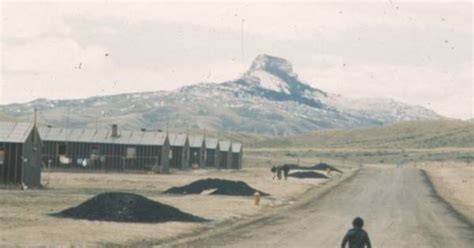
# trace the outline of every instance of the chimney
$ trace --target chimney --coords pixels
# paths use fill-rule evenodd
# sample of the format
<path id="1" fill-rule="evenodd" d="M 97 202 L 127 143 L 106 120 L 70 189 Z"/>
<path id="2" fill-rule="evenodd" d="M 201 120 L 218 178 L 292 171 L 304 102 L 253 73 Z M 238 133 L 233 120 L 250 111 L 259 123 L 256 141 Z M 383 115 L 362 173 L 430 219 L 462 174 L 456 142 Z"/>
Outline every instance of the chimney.
<path id="1" fill-rule="evenodd" d="M 115 138 L 119 137 L 118 132 L 118 126 L 117 124 L 113 124 L 112 127 L 112 137 Z"/>

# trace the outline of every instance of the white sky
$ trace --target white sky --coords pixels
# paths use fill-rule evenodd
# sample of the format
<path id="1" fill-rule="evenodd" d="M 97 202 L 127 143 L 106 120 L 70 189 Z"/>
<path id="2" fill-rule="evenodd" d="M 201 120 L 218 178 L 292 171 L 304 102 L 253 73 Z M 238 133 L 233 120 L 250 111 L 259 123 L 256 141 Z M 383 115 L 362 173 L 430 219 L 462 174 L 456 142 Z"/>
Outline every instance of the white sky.
<path id="1" fill-rule="evenodd" d="M 0 104 L 31 101 L 37 98 L 50 98 L 59 99 L 142 91 L 169 90 L 200 82 L 218 82 L 235 79 L 249 67 L 253 58 L 262 53 L 283 57 L 291 61 L 300 78 L 319 89 L 352 97 L 386 97 L 430 108 L 445 116 L 457 118 L 474 118 L 474 103 L 472 42 L 472 2 L 451 3 L 430 1 L 413 3 L 389 0 L 364 2 L 262 3 L 133 3 L 105 1 L 93 1 L 69 3 L 1 3 L 1 55 Z M 243 57 L 241 30 L 243 22 Z"/>

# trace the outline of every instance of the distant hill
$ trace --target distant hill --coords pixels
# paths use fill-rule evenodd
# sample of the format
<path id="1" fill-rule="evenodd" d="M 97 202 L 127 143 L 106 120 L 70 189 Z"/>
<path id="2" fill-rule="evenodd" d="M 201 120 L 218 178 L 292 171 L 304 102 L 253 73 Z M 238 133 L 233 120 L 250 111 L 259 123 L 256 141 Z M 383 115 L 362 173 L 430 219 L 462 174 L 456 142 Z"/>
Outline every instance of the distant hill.
<path id="1" fill-rule="evenodd" d="M 370 148 L 428 148 L 451 147 L 474 147 L 474 124 L 468 122 L 457 120 L 434 120 L 432 121 L 410 121 L 365 128 L 358 128 L 347 130 L 331 130 L 311 132 L 292 136 L 277 138 L 270 138 L 254 143 L 254 147 L 269 147 L 316 148 L 357 148 L 361 149 Z"/>
<path id="2" fill-rule="evenodd" d="M 24 104 L 12 104 L 0 106 L 0 111 L 24 120 L 31 119 L 33 108 L 39 109 L 38 121 L 56 126 L 88 128 L 102 127 L 115 123 L 129 129 L 149 128 L 154 129 L 164 129 L 167 125 L 171 128 L 221 130 L 232 132 L 240 132 L 277 135 L 288 135 L 318 129 L 350 128 L 384 124 L 407 120 L 438 119 L 442 117 L 431 110 L 419 106 L 415 106 L 388 99 L 353 99 L 330 93 L 312 87 L 301 79 L 293 70 L 291 63 L 285 59 L 267 55 L 259 55 L 245 73 L 235 80 L 219 83 L 202 83 L 181 88 L 177 90 L 164 92 L 134 93 L 110 96 L 93 97 L 85 99 L 69 100 L 58 100 L 40 99 Z"/>

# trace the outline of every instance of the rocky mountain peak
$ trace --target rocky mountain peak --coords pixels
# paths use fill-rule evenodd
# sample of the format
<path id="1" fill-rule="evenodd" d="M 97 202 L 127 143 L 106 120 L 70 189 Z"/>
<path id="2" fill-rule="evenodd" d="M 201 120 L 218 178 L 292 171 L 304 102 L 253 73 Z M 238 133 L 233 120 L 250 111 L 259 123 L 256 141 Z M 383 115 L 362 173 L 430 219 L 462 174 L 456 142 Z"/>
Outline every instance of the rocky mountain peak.
<path id="1" fill-rule="evenodd" d="M 285 74 L 291 76 L 297 76 L 293 72 L 292 66 L 290 62 L 285 59 L 265 54 L 261 54 L 256 57 L 253 61 L 247 73 L 253 73 L 253 72 L 261 70 L 261 71 L 265 71 L 272 74 Z"/>
<path id="2" fill-rule="evenodd" d="M 248 83 L 255 85 L 260 88 L 270 91 L 290 95 L 301 95 L 305 93 L 305 91 L 312 92 L 316 90 L 299 80 L 297 74 L 293 71 L 292 64 L 285 59 L 265 54 L 261 54 L 254 59 L 248 71 L 244 75 L 242 79 Z"/>

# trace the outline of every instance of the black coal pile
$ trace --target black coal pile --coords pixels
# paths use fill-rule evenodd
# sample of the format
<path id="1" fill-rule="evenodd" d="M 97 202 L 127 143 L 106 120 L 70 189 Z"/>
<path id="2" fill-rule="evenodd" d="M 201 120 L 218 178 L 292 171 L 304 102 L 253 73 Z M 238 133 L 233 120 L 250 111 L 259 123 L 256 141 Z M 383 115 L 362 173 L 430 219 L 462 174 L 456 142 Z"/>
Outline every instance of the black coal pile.
<path id="1" fill-rule="evenodd" d="M 288 164 L 291 170 L 322 170 L 326 171 L 328 169 L 332 170 L 330 171 L 335 171 L 340 173 L 344 173 L 343 172 L 335 167 L 330 165 L 326 163 L 320 163 L 313 166 L 302 166 L 294 164 Z"/>
<path id="2" fill-rule="evenodd" d="M 312 171 L 301 171 L 299 172 L 295 172 L 290 174 L 289 177 L 302 178 L 328 178 L 328 177 L 322 174 Z"/>
<path id="3" fill-rule="evenodd" d="M 289 166 L 287 167 L 291 170 L 296 170 L 301 168 L 303 166 L 301 166 L 297 164 L 285 164 L 282 166 Z"/>
<path id="4" fill-rule="evenodd" d="M 235 181 L 220 179 L 213 179 L 209 178 L 196 181 L 190 184 L 180 187 L 173 187 L 169 189 L 164 192 L 166 194 L 200 194 L 204 191 L 215 189 L 211 194 L 216 195 L 244 196 L 250 196 L 254 195 L 258 191 L 262 196 L 266 196 L 270 194 L 268 194 L 257 190 L 251 187 L 243 181 Z"/>
<path id="5" fill-rule="evenodd" d="M 128 193 L 116 192 L 108 192 L 97 195 L 81 204 L 52 215 L 54 216 L 79 219 L 121 222 L 146 223 L 155 223 L 171 221 L 190 222 L 203 222 L 207 220 L 181 211 L 174 207 L 150 200 L 140 195 Z"/>
<path id="6" fill-rule="evenodd" d="M 330 169 L 332 171 L 336 171 L 340 173 L 344 173 L 342 171 L 326 163 L 321 163 L 317 164 L 309 168 L 312 168 L 316 170 L 325 170 Z"/>

